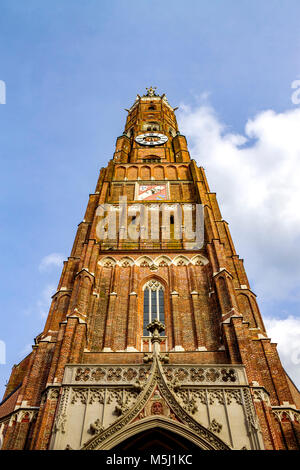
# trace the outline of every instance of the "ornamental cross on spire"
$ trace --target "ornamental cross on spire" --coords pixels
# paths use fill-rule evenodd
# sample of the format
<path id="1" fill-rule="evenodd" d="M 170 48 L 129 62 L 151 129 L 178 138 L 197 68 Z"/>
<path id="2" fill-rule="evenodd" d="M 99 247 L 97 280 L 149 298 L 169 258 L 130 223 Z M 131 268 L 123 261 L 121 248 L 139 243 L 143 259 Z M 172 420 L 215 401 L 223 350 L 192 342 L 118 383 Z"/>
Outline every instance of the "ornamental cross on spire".
<path id="1" fill-rule="evenodd" d="M 155 93 L 155 90 L 158 88 L 156 87 L 149 86 L 151 87 L 147 88 L 146 87 L 147 93 L 146 97 L 147 96 L 151 97 L 155 96 L 159 96 Z"/>

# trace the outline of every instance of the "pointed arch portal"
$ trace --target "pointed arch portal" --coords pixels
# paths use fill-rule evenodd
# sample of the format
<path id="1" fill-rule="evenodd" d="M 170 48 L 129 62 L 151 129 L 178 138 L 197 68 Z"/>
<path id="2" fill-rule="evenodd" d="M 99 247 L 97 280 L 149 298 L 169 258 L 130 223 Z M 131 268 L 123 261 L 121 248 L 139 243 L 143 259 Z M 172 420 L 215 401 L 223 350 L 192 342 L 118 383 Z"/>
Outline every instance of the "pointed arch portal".
<path id="1" fill-rule="evenodd" d="M 194 451 L 199 451 L 199 447 L 189 440 L 184 437 L 165 429 L 156 427 L 148 430 L 143 431 L 127 439 L 126 439 L 111 450 L 119 452 L 131 451 L 140 452 L 164 452 L 175 451 L 188 453 Z"/>
<path id="2" fill-rule="evenodd" d="M 131 422 L 130 425 L 123 428 L 113 434 L 108 436 L 100 445 L 89 447 L 89 444 L 86 449 L 92 448 L 96 450 L 141 451 L 184 451 L 215 450 L 220 449 L 221 442 L 223 450 L 230 450 L 230 447 L 218 438 L 211 434 L 208 440 L 192 429 L 176 420 L 172 420 L 163 416 L 152 416 L 135 422 Z"/>

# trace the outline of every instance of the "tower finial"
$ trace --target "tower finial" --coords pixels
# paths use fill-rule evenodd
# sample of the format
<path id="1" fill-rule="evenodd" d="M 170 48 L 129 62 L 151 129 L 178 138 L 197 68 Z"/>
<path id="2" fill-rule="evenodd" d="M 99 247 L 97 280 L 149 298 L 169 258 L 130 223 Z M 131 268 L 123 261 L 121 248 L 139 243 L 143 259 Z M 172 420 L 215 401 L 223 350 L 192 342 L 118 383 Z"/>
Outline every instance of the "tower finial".
<path id="1" fill-rule="evenodd" d="M 155 93 L 155 90 L 158 88 L 156 87 L 149 86 L 151 87 L 147 88 L 146 87 L 147 93 L 146 97 L 147 96 L 151 97 L 155 96 L 159 96 Z"/>

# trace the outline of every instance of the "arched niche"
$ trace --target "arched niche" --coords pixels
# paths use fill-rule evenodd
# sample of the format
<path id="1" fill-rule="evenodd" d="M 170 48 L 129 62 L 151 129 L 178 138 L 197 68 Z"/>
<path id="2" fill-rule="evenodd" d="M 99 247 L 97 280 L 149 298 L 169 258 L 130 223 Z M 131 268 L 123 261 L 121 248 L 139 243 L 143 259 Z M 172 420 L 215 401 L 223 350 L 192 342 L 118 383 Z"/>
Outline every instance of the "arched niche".
<path id="1" fill-rule="evenodd" d="M 177 266 L 185 266 L 189 264 L 190 263 L 190 259 L 189 259 L 185 256 L 181 255 L 177 255 L 173 260 L 173 264 Z"/>
<path id="2" fill-rule="evenodd" d="M 126 257 L 121 258 L 118 263 L 120 265 L 118 266 L 125 267 L 129 267 L 135 264 L 134 260 L 130 257 L 126 256 Z"/>
<path id="3" fill-rule="evenodd" d="M 138 168 L 135 166 L 130 166 L 128 169 L 127 176 L 128 180 L 136 180 L 138 177 Z"/>
<path id="4" fill-rule="evenodd" d="M 167 256 L 166 255 L 162 255 L 158 257 L 157 257 L 154 262 L 156 266 L 161 267 L 163 267 L 168 266 L 172 264 L 172 260 Z"/>
<path id="5" fill-rule="evenodd" d="M 155 166 L 153 172 L 154 170 L 154 176 L 155 180 L 164 180 L 164 170 L 162 166 Z"/>
<path id="6" fill-rule="evenodd" d="M 143 166 L 141 169 L 141 179 L 144 180 L 150 180 L 151 178 L 151 171 L 150 167 L 146 166 Z"/>
<path id="7" fill-rule="evenodd" d="M 185 166 L 180 166 L 178 169 L 178 174 L 179 178 L 183 180 L 190 179 L 190 175 L 189 168 Z"/>
<path id="8" fill-rule="evenodd" d="M 173 180 L 177 180 L 177 172 L 175 167 L 173 166 L 168 166 L 166 170 L 166 175 L 168 179 Z"/>
<path id="9" fill-rule="evenodd" d="M 113 257 L 108 256 L 103 258 L 98 261 L 98 264 L 103 267 L 113 267 L 115 266 L 117 262 L 116 261 Z"/>
<path id="10" fill-rule="evenodd" d="M 117 180 L 124 180 L 124 179 L 126 175 L 126 168 L 124 167 L 119 167 L 116 169 L 115 178 Z"/>

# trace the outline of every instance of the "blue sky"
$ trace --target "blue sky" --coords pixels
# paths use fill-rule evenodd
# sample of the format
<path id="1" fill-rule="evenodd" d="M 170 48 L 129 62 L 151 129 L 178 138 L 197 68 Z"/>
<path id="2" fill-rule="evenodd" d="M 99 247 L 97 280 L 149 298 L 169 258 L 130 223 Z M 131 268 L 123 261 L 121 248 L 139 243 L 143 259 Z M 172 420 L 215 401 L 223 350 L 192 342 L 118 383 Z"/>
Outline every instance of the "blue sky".
<path id="1" fill-rule="evenodd" d="M 82 220 L 89 194 L 94 191 L 100 167 L 105 166 L 112 155 L 116 137 L 122 133 L 126 115 L 124 108 L 132 104 L 137 93 L 143 93 L 146 86 L 155 85 L 161 93 L 165 92 L 172 106 L 180 105 L 179 118 L 184 128 L 194 116 L 201 134 L 201 123 L 212 116 L 212 125 L 225 125 L 220 137 L 226 134 L 245 135 L 246 122 L 271 109 L 278 116 L 281 112 L 286 117 L 298 110 L 291 100 L 291 83 L 300 77 L 300 54 L 299 1 L 257 0 L 164 1 L 148 0 L 42 0 L 0 0 L 0 79 L 6 82 L 6 105 L 0 105 L 1 221 L 2 268 L 1 273 L 1 324 L 0 337 L 7 345 L 7 365 L 0 365 L 0 395 L 9 376 L 11 365 L 19 362 L 30 349 L 33 339 L 42 330 L 49 303 L 51 289 L 57 286 L 61 269 L 60 258 L 69 256 L 78 223 Z M 256 281 L 255 250 L 263 236 L 257 241 L 254 236 L 240 235 L 237 218 L 232 205 L 240 196 L 227 197 L 226 185 L 214 177 L 217 171 L 205 153 L 205 140 L 197 141 L 197 135 L 187 131 L 190 145 L 199 164 L 204 164 L 213 190 L 217 192 L 222 209 L 224 203 L 226 219 L 230 224 L 238 251 L 248 264 L 253 288 L 257 288 L 263 312 L 272 319 L 299 318 L 299 295 L 294 291 L 274 300 L 270 286 Z M 260 248 L 271 271 L 281 269 L 271 261 L 279 256 L 274 231 L 268 246 L 262 242 Z M 283 256 L 284 269 L 288 280 L 292 255 L 288 253 Z M 262 137 L 257 128 L 247 136 L 250 146 Z M 289 225 L 281 242 L 289 244 Z M 293 114 L 291 119 L 297 120 L 299 115 Z M 292 268 L 293 277 L 297 267 Z"/>

